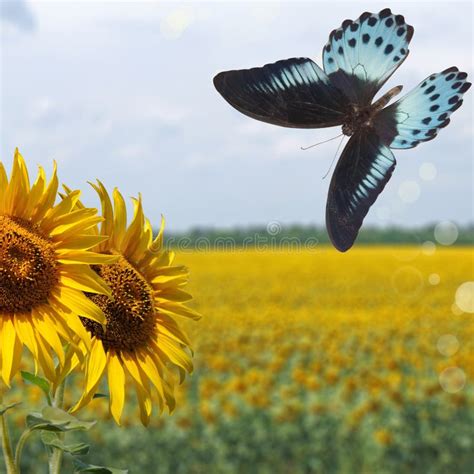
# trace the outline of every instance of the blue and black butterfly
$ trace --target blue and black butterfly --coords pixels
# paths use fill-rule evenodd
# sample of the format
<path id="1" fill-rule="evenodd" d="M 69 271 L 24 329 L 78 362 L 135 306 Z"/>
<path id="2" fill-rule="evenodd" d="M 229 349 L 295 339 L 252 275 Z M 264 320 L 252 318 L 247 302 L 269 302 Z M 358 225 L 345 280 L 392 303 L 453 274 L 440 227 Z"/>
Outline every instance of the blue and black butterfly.
<path id="1" fill-rule="evenodd" d="M 237 110 L 257 120 L 285 127 L 304 128 L 318 128 L 342 125 L 342 132 L 350 138 L 337 164 L 329 188 L 326 211 L 326 224 L 331 241 L 338 250 L 346 251 L 353 245 L 366 214 L 391 177 L 396 161 L 391 149 L 405 149 L 433 139 L 440 129 L 448 125 L 450 115 L 461 106 L 463 94 L 472 86 L 466 80 L 467 74 L 453 67 L 429 76 L 409 93 L 390 106 L 385 107 L 392 98 L 401 91 L 402 86 L 396 86 L 372 104 L 373 97 L 407 57 L 409 44 L 415 29 L 406 23 L 403 15 L 394 15 L 388 7 L 377 14 L 365 12 L 355 21 L 345 20 L 341 27 L 331 32 L 328 42 L 323 49 L 323 70 L 309 58 L 295 58 L 284 60 L 258 68 L 221 72 L 214 79 L 214 84 L 219 93 Z"/>

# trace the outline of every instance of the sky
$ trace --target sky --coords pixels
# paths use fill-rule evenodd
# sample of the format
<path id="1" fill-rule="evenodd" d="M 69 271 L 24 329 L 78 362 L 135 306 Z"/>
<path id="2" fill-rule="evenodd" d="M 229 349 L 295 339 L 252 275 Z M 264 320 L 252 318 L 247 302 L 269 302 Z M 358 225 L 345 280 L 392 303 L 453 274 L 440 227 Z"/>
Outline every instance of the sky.
<path id="1" fill-rule="evenodd" d="M 50 172 L 53 160 L 58 162 L 60 180 L 73 188 L 83 189 L 85 204 L 96 207 L 99 202 L 87 183 L 99 177 L 110 190 L 117 185 L 125 196 L 143 195 L 145 212 L 157 227 L 162 213 L 172 231 L 182 231 L 197 227 L 232 227 L 278 222 L 323 225 L 330 175 L 324 179 L 336 152 L 337 140 L 303 151 L 299 148 L 339 135 L 340 128 L 309 130 L 287 129 L 255 121 L 232 109 L 213 88 L 212 78 L 218 71 L 259 66 L 281 59 L 306 56 L 321 64 L 321 52 L 330 32 L 347 18 L 355 19 L 364 11 L 376 12 L 388 6 L 415 28 L 408 58 L 382 89 L 382 93 L 401 83 L 406 93 L 430 74 L 454 65 L 472 76 L 472 3 L 408 2 L 201 2 L 35 2 L 0 0 L 0 158 L 9 168 L 15 147 L 19 147 L 33 173 L 39 163 Z M 398 164 L 393 176 L 365 219 L 367 224 L 417 226 L 448 220 L 462 225 L 473 221 L 473 92 L 471 88 L 449 126 L 434 139 L 411 150 L 394 150 Z"/>

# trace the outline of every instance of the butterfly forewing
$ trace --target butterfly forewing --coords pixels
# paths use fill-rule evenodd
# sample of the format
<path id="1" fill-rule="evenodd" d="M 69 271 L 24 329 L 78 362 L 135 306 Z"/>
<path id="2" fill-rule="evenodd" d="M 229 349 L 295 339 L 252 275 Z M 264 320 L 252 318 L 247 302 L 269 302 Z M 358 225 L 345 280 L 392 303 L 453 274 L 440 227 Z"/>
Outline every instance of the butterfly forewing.
<path id="1" fill-rule="evenodd" d="M 448 125 L 450 121 L 449 116 L 461 106 L 463 94 L 472 86 L 467 80 L 467 73 L 459 71 L 456 67 L 451 67 L 440 73 L 433 74 L 420 83 L 417 87 L 399 100 L 381 111 L 373 121 L 377 132 L 384 142 L 392 148 L 402 149 L 415 147 L 422 142 L 432 140 L 437 134 L 440 129 Z"/>
<path id="2" fill-rule="evenodd" d="M 286 127 L 309 128 L 329 127 L 342 124 L 348 102 L 347 98 L 335 87 L 331 83 L 324 71 L 308 58 L 293 58 L 266 65 L 262 67 L 242 70 L 226 71 L 218 74 L 214 79 L 214 84 L 219 93 L 235 108 L 246 115 L 261 121 Z"/>
<path id="3" fill-rule="evenodd" d="M 395 167 L 396 161 L 390 149 L 380 141 L 379 137 L 373 132 L 369 133 L 359 132 L 351 137 L 344 150 L 334 172 L 329 188 L 326 212 L 326 224 L 331 241 L 338 250 L 346 251 L 353 245 L 363 221 L 369 209 L 383 189 L 390 178 Z"/>
<path id="4" fill-rule="evenodd" d="M 408 46 L 413 34 L 413 27 L 406 24 L 403 15 L 393 15 L 389 9 L 384 9 L 379 14 L 364 13 L 355 21 L 348 20 L 344 21 L 341 27 L 331 32 L 329 40 L 323 50 L 323 59 L 324 69 L 332 81 L 336 85 L 355 103 L 361 105 L 369 105 L 376 93 L 393 73 L 401 64 L 408 55 Z"/>

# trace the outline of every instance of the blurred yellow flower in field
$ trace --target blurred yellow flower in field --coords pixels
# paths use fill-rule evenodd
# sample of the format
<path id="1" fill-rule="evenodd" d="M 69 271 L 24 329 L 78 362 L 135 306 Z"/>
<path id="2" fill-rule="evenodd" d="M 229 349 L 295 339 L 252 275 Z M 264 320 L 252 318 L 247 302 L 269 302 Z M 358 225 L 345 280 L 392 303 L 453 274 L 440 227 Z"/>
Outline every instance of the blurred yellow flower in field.
<path id="1" fill-rule="evenodd" d="M 177 371 L 182 382 L 186 372 L 191 373 L 193 369 L 189 339 L 175 321 L 175 317 L 199 319 L 200 315 L 182 304 L 192 298 L 181 288 L 187 284 L 188 270 L 182 266 L 173 266 L 174 253 L 165 249 L 163 245 L 163 223 L 158 234 L 154 239 L 150 221 L 144 217 L 141 198 L 134 200 L 134 216 L 128 228 L 125 202 L 118 190 L 114 190 L 112 202 L 104 186 L 100 182 L 94 187 L 100 196 L 104 220 L 99 233 L 110 238 L 97 246 L 97 251 L 107 255 L 116 255 L 120 258 L 115 264 L 95 269 L 111 289 L 113 298 L 101 295 L 89 295 L 90 299 L 102 309 L 106 317 L 105 329 L 89 318 L 82 318 L 83 325 L 92 336 L 91 349 L 85 369 L 85 389 L 82 397 L 73 409 L 74 412 L 91 401 L 103 376 L 107 371 L 111 414 L 119 425 L 125 402 L 125 387 L 129 379 L 137 394 L 141 420 L 144 425 L 148 425 L 152 411 L 152 393 L 156 396 L 161 411 L 166 404 L 171 413 L 175 405 L 174 388 Z"/>
<path id="2" fill-rule="evenodd" d="M 87 208 L 75 209 L 81 192 L 73 191 L 56 206 L 58 183 L 55 165 L 51 180 L 47 183 L 44 170 L 40 167 L 36 181 L 31 186 L 26 165 L 20 153 L 16 149 L 9 181 L 2 162 L 0 165 L 0 370 L 3 381 L 9 386 L 12 378 L 19 370 L 24 345 L 32 353 L 36 367 L 40 367 L 45 376 L 52 381 L 57 381 L 57 373 L 52 354 L 56 356 L 61 367 L 65 364 L 64 343 L 71 342 L 76 335 L 88 344 L 89 338 L 81 323 L 79 316 L 87 317 L 99 327 L 105 323 L 105 317 L 101 309 L 84 295 L 83 291 L 100 294 L 106 299 L 111 292 L 97 274 L 89 268 L 89 264 L 100 265 L 116 261 L 116 257 L 92 252 L 88 250 L 104 240 L 102 236 L 88 235 L 88 230 L 103 219 L 97 215 L 97 210 Z"/>
<path id="3" fill-rule="evenodd" d="M 380 444 L 384 446 L 387 446 L 393 443 L 393 437 L 392 435 L 388 430 L 384 429 L 380 429 L 374 432 L 374 439 Z"/>

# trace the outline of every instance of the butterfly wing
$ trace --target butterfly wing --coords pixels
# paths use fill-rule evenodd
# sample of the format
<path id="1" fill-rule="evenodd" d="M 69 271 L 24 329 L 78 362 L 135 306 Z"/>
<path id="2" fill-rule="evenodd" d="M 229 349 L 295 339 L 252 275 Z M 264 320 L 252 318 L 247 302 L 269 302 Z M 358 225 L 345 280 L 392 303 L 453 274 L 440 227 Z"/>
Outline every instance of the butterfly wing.
<path id="1" fill-rule="evenodd" d="M 368 132 L 361 131 L 352 136 L 346 146 L 335 169 L 329 188 L 326 211 L 326 224 L 329 236 L 334 246 L 339 250 L 344 252 L 352 246 L 364 219 L 369 209 L 383 189 L 391 176 L 396 164 L 395 157 L 388 147 L 382 143 L 377 134 L 372 131 Z"/>
<path id="2" fill-rule="evenodd" d="M 323 50 L 323 59 L 324 69 L 333 84 L 343 91 L 354 103 L 362 105 L 369 105 L 376 93 L 406 58 L 409 52 L 408 47 L 414 31 L 413 27 L 406 24 L 403 15 L 394 15 L 388 7 L 377 14 L 365 12 L 355 21 L 345 20 L 340 28 L 332 31 L 328 41 Z"/>
<path id="3" fill-rule="evenodd" d="M 448 125 L 450 121 L 449 116 L 463 104 L 462 96 L 470 88 L 471 83 L 467 82 L 467 73 L 459 71 L 455 66 L 436 74 L 433 74 L 420 83 L 417 87 L 399 100 L 381 111 L 376 117 L 374 121 L 377 132 L 383 141 L 393 148 L 403 149 L 416 147 L 421 142 L 432 140 L 436 136 L 440 129 Z"/>
<path id="4" fill-rule="evenodd" d="M 214 79 L 214 84 L 217 90 L 229 104 L 245 115 L 264 122 L 285 127 L 310 128 L 330 127 L 342 124 L 345 110 L 348 104 L 347 98 L 335 87 L 331 83 L 324 71 L 308 58 L 291 58 L 257 68 L 220 72 Z"/>

